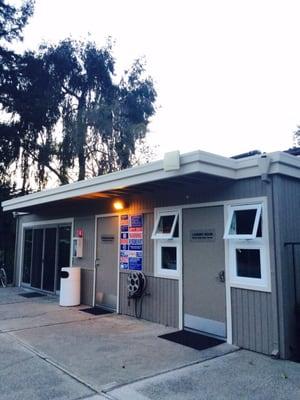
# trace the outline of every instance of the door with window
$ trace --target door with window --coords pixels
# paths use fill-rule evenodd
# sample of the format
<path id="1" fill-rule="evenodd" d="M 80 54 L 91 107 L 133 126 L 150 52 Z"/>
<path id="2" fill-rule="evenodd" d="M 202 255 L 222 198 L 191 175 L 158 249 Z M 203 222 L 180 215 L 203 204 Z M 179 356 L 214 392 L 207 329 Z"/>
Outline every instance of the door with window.
<path id="1" fill-rule="evenodd" d="M 224 233 L 224 211 L 223 206 L 218 206 L 214 207 L 209 207 L 184 209 L 182 217 L 183 221 L 183 301 L 184 323 L 185 328 L 199 331 L 221 337 L 226 337 L 226 309 L 225 286 L 225 255 L 223 235 Z"/>
<path id="2" fill-rule="evenodd" d="M 98 217 L 97 222 L 96 265 L 96 293 L 95 302 L 96 306 L 99 306 L 113 310 L 116 310 L 117 306 L 117 296 L 118 274 L 118 243 L 119 221 L 119 216 L 110 216 L 108 217 Z"/>
<path id="3" fill-rule="evenodd" d="M 54 225 L 52 226 L 42 227 L 26 228 L 24 232 L 23 255 L 23 260 L 22 283 L 33 288 L 49 292 L 54 292 L 59 289 L 60 279 L 60 272 L 61 268 L 70 266 L 71 232 L 71 225 L 62 226 Z"/>

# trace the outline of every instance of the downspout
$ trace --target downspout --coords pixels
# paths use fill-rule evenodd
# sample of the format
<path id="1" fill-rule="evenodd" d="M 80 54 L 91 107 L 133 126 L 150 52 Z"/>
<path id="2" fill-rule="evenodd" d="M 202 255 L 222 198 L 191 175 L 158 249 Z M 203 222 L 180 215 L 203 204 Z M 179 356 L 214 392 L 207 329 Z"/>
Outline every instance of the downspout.
<path id="1" fill-rule="evenodd" d="M 271 355 L 275 358 L 279 358 L 280 356 L 279 346 L 280 340 L 279 312 L 279 302 L 278 295 L 279 291 L 278 284 L 278 269 L 277 254 L 276 250 L 277 246 L 277 240 L 275 226 L 275 211 L 274 204 L 275 206 L 274 194 L 273 177 L 270 177 L 269 174 L 271 163 L 271 158 L 264 152 L 258 160 L 258 165 L 261 175 L 261 179 L 267 186 L 267 198 L 271 200 L 271 222 L 273 239 L 273 250 L 274 268 L 275 294 L 273 290 L 270 295 L 275 297 L 275 303 L 272 299 L 272 306 L 273 320 L 275 320 L 275 323 L 272 329 L 273 337 L 273 347 Z M 269 226 L 270 224 L 270 218 L 269 220 Z M 271 279 L 272 281 L 272 274 Z"/>
<path id="2" fill-rule="evenodd" d="M 279 293 L 278 280 L 279 282 L 278 275 L 278 262 L 276 248 L 277 250 L 277 237 L 275 227 L 275 208 L 274 189 L 273 176 L 270 183 L 271 198 L 272 206 L 272 218 L 273 222 L 272 225 L 273 231 L 274 253 L 274 260 L 275 282 L 276 291 L 275 296 L 275 309 L 276 329 L 274 333 L 276 334 L 276 338 L 273 342 L 275 347 L 272 352 L 272 356 L 278 358 L 280 357 L 280 337 L 279 314 Z"/>
<path id="3" fill-rule="evenodd" d="M 15 212 L 13 212 L 13 216 L 16 220 L 15 238 L 14 257 L 14 262 L 13 281 L 13 286 L 16 286 L 17 265 L 17 258 L 18 260 L 17 254 L 19 242 L 19 213 Z"/>

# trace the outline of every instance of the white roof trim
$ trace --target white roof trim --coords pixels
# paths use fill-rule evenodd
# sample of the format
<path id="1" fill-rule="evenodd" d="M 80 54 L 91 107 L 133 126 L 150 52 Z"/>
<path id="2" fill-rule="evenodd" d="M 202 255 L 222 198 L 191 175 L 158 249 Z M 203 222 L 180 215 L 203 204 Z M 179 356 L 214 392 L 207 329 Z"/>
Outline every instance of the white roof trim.
<path id="1" fill-rule="evenodd" d="M 163 161 L 158 161 L 101 176 L 83 181 L 73 183 L 55 188 L 42 191 L 2 202 L 2 206 L 4 211 L 16 210 L 32 206 L 94 193 L 101 192 L 128 187 L 139 184 L 152 182 L 173 177 L 185 175 L 197 172 L 203 173 L 231 179 L 240 179 L 252 177 L 261 175 L 258 165 L 259 155 L 247 158 L 237 160 L 201 151 L 194 151 L 180 156 L 180 169 L 172 171 L 164 171 Z M 275 152 L 267 155 L 271 160 L 269 174 L 280 173 L 296 177 L 300 179 L 300 158 L 285 153 Z"/>

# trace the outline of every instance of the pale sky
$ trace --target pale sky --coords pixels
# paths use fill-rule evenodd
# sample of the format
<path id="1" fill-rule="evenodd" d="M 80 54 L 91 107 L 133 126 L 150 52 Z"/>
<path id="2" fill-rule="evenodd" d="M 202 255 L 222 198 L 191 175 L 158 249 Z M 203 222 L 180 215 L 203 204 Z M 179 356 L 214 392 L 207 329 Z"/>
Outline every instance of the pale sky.
<path id="1" fill-rule="evenodd" d="M 197 0 L 153 0 L 149 1 L 139 0 L 36 0 L 35 13 L 25 30 L 24 47 L 35 48 L 42 40 L 55 42 L 70 35 L 74 38 L 90 38 L 102 46 L 109 35 L 116 41 L 115 54 L 119 71 L 128 67 L 136 57 L 145 56 L 147 60 L 147 72 L 153 77 L 158 95 L 158 110 L 150 126 L 149 142 L 160 146 L 159 157 L 166 151 L 178 150 L 182 153 L 198 149 L 228 156 L 256 149 L 264 151 L 284 150 L 292 146 L 292 135 L 300 121 L 300 2 L 288 0 Z"/>

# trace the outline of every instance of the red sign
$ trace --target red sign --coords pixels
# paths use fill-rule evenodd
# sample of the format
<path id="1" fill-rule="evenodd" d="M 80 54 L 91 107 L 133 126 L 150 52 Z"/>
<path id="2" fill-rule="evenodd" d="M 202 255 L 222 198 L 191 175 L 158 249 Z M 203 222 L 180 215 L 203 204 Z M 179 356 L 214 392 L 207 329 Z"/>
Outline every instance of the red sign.
<path id="1" fill-rule="evenodd" d="M 83 237 L 83 229 L 81 228 L 77 228 L 76 233 L 76 237 Z"/>

